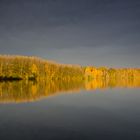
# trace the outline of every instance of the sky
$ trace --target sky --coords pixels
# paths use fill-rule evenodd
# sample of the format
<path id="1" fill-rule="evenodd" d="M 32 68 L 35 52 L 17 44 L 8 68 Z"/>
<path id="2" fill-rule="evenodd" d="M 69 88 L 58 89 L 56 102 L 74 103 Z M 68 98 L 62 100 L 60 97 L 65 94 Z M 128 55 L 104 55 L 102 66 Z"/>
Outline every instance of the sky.
<path id="1" fill-rule="evenodd" d="M 105 66 L 114 67 L 140 67 L 140 0 L 0 0 L 0 54 L 24 55 L 31 56 L 38 56 L 47 59 L 62 63 L 78 64 L 83 65 Z"/>

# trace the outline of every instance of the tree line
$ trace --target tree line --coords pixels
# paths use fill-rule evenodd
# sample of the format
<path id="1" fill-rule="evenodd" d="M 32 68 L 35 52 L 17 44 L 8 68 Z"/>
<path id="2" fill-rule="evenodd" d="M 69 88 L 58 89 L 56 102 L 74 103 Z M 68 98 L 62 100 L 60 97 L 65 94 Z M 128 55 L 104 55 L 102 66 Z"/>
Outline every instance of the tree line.
<path id="1" fill-rule="evenodd" d="M 140 80 L 140 68 L 114 68 L 100 67 L 98 68 L 94 67 L 90 66 L 92 67 L 86 67 L 85 72 L 86 77 L 89 79 L 96 79 L 100 78 L 109 79 L 131 79 Z"/>
<path id="2" fill-rule="evenodd" d="M 140 78 L 140 68 L 116 68 L 99 67 L 99 68 L 91 66 L 87 66 L 83 67 L 78 65 L 70 65 L 60 64 L 36 57 L 25 56 L 9 55 L 0 55 L 0 81 L 3 80 L 24 80 L 22 79 L 31 80 L 41 80 L 52 79 L 57 80 L 61 79 L 66 80 L 77 80 L 89 79 L 87 80 L 94 79 L 102 78 L 107 79 L 132 79 L 139 80 Z"/>
<path id="3" fill-rule="evenodd" d="M 0 80 L 20 80 L 24 79 L 33 80 L 43 80 L 47 78 L 50 79 L 79 79 L 83 78 L 84 72 L 81 66 L 68 65 L 60 64 L 56 64 L 58 63 L 48 61 L 37 57 L 22 56 L 12 55 L 14 56 L 8 55 L 1 55 L 0 58 Z"/>

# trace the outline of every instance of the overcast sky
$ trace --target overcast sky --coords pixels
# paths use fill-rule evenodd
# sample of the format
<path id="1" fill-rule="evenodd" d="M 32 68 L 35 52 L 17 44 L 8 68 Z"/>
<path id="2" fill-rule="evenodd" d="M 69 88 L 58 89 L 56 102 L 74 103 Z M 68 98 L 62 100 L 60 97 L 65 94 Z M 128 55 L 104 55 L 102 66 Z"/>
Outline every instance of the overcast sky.
<path id="1" fill-rule="evenodd" d="M 0 0 L 0 54 L 8 54 L 29 55 L 33 55 L 53 60 L 64 63 L 79 64 L 84 65 L 88 65 L 116 67 L 140 67 L 140 0 Z"/>

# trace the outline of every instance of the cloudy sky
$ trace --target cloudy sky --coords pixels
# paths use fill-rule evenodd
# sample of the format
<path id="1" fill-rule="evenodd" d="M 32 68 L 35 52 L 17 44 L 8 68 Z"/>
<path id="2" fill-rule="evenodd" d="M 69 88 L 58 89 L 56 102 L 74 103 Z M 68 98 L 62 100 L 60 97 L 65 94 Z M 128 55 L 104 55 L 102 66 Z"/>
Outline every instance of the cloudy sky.
<path id="1" fill-rule="evenodd" d="M 59 62 L 66 63 L 86 65 L 104 66 L 117 67 L 140 67 L 140 0 L 0 0 L 0 54 L 34 55 Z"/>

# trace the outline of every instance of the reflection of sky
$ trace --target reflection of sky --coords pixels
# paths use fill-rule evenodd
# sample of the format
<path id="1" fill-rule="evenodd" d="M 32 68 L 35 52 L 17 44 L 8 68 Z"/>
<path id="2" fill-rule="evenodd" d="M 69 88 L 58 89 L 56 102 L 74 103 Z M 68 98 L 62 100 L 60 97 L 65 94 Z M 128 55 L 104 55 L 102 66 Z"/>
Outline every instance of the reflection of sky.
<path id="1" fill-rule="evenodd" d="M 36 55 L 41 57 L 50 59 L 65 63 L 76 63 L 84 65 L 102 65 L 115 66 L 117 67 L 122 66 L 129 67 L 131 66 L 136 67 L 140 66 L 139 56 L 140 52 L 140 46 L 139 48 L 140 40 L 139 38 L 140 34 L 140 21 L 139 17 L 140 13 L 140 0 L 119 0 L 115 1 L 105 0 L 99 1 L 101 0 L 61 0 L 57 1 L 53 0 L 40 1 L 34 0 L 26 0 L 22 1 L 14 0 L 13 1 L 7 0 L 0 0 L 0 53 L 5 54 L 13 54 L 32 55 Z"/>
<path id="2" fill-rule="evenodd" d="M 140 134 L 139 132 L 140 122 L 140 112 L 139 105 L 140 107 L 139 97 L 140 99 L 139 89 L 112 89 L 108 90 L 99 90 L 87 92 L 83 91 L 82 93 L 78 94 L 71 94 L 56 96 L 51 97 L 44 100 L 32 103 L 16 104 L 5 104 L 1 105 L 0 110 L 0 138 L 11 138 L 29 139 L 33 138 L 37 139 L 49 137 L 54 138 L 67 138 L 75 137 L 72 139 L 81 138 L 90 139 L 95 137 L 99 137 L 103 139 L 112 137 L 112 139 L 117 138 L 122 139 L 126 139 L 131 140 L 132 137 L 139 138 Z"/>

